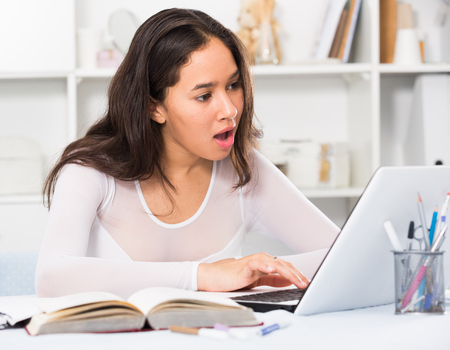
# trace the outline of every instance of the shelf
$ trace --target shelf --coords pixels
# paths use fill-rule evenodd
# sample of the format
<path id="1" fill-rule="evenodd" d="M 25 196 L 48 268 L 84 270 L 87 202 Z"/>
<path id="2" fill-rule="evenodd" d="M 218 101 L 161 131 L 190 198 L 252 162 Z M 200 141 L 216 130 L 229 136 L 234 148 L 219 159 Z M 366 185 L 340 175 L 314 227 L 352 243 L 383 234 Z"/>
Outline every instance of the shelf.
<path id="1" fill-rule="evenodd" d="M 320 75 L 335 74 L 360 73 L 369 73 L 372 69 L 372 65 L 359 63 L 349 64 L 317 64 L 307 63 L 309 64 L 297 65 L 260 65 L 252 66 L 252 71 L 255 76 L 272 76 L 295 75 L 307 75 L 316 74 Z"/>
<path id="2" fill-rule="evenodd" d="M 363 192 L 365 188 L 347 188 L 327 189 L 323 189 L 317 188 L 319 189 L 299 189 L 306 197 L 311 199 L 318 198 L 346 198 L 344 197 L 353 198 L 358 198 Z"/>
<path id="3" fill-rule="evenodd" d="M 29 195 L 0 195 L 0 205 L 17 205 L 24 204 L 43 205 L 43 199 L 42 195 L 36 194 L 31 194 Z"/>
<path id="4" fill-rule="evenodd" d="M 67 77 L 70 72 L 68 71 L 46 71 L 38 72 L 34 71 L 36 72 L 0 72 L 0 79 L 2 80 L 15 79 L 46 79 L 63 78 L 67 78 Z"/>
<path id="5" fill-rule="evenodd" d="M 256 76 L 270 76 L 301 75 L 306 75 L 315 74 L 321 75 L 334 74 L 357 73 L 369 73 L 372 69 L 372 65 L 368 64 L 319 64 L 307 63 L 309 64 L 287 65 L 257 65 L 251 67 L 252 73 Z M 78 69 L 74 72 L 77 78 L 110 78 L 115 74 L 117 69 L 109 69 L 106 68 L 102 69 Z"/>
<path id="6" fill-rule="evenodd" d="M 77 69 L 75 72 L 76 77 L 79 78 L 110 78 L 116 73 L 117 69 L 118 68 L 99 68 L 97 69 Z"/>
<path id="7" fill-rule="evenodd" d="M 450 72 L 450 64 L 446 63 L 438 64 L 430 64 L 424 63 L 426 64 L 412 65 L 407 65 L 385 64 L 379 64 L 379 72 L 383 74 L 404 74 L 411 73 L 415 74 L 422 73 L 446 73 Z"/>

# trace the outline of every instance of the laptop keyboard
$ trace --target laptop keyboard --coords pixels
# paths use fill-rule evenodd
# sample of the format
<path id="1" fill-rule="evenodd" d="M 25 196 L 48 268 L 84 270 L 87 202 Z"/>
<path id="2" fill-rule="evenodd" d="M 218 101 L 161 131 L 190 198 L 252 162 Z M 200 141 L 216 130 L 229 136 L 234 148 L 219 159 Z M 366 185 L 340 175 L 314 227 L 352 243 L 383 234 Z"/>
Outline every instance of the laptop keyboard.
<path id="1" fill-rule="evenodd" d="M 231 300 L 248 301 L 271 302 L 282 302 L 294 300 L 299 300 L 303 295 L 305 291 L 300 289 L 287 289 L 287 290 L 259 293 L 255 294 L 243 295 L 236 297 L 232 297 Z"/>

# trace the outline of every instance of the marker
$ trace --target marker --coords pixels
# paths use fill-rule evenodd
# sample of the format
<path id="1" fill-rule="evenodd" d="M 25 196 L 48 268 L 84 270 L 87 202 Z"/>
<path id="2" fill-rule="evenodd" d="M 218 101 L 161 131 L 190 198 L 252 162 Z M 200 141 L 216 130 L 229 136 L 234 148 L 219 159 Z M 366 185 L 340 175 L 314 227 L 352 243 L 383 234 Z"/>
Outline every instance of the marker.
<path id="1" fill-rule="evenodd" d="M 445 224 L 446 218 L 446 214 L 449 206 L 450 198 L 450 193 L 447 193 L 446 198 L 441 209 L 440 216 L 439 218 L 438 216 L 438 221 L 437 223 L 436 230 L 441 230 Z"/>
<path id="2" fill-rule="evenodd" d="M 228 333 L 214 329 L 200 328 L 196 328 L 177 326 L 170 326 L 169 329 L 172 332 L 187 334 L 197 335 L 203 337 L 218 340 L 225 340 L 229 338 L 229 337 Z"/>
<path id="3" fill-rule="evenodd" d="M 414 238 L 414 221 L 411 221 L 409 227 L 408 232 L 408 236 L 409 243 L 408 250 L 410 251 L 412 250 L 412 246 Z"/>
<path id="4" fill-rule="evenodd" d="M 257 335 L 263 336 L 268 334 L 276 330 L 284 328 L 290 325 L 291 325 L 292 322 L 288 321 L 284 321 L 286 322 L 282 322 L 276 323 L 261 329 L 257 332 Z"/>
<path id="5" fill-rule="evenodd" d="M 390 221 L 387 221 L 383 223 L 385 230 L 394 248 L 394 250 L 399 251 L 403 251 L 403 250 L 402 246 L 394 229 Z"/>
<path id="6" fill-rule="evenodd" d="M 433 211 L 432 221 L 430 226 L 429 235 L 429 240 L 431 247 L 433 244 L 433 240 L 435 231 L 437 226 L 436 227 L 438 215 L 438 208 L 436 205 L 434 212 Z"/>
<path id="7" fill-rule="evenodd" d="M 241 329 L 231 328 L 228 326 L 218 323 L 214 324 L 214 329 L 221 331 L 226 332 L 232 337 L 241 340 L 246 340 L 250 339 L 250 335 L 249 333 L 242 330 Z"/>
<path id="8" fill-rule="evenodd" d="M 421 199 L 419 192 L 418 195 L 418 205 L 419 215 L 421 223 L 424 241 L 425 243 L 426 250 L 430 250 L 431 244 L 430 246 L 429 237 L 427 230 L 425 215 L 424 214 L 423 203 Z"/>

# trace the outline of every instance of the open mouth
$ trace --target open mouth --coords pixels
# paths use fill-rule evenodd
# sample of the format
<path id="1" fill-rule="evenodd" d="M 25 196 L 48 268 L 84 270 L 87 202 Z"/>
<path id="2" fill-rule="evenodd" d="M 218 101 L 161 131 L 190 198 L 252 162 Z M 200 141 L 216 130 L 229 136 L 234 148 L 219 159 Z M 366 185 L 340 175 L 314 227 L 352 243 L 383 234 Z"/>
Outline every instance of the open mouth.
<path id="1" fill-rule="evenodd" d="M 232 146 L 234 142 L 234 136 L 232 130 L 230 130 L 216 135 L 215 134 L 214 138 L 221 148 L 228 148 Z"/>

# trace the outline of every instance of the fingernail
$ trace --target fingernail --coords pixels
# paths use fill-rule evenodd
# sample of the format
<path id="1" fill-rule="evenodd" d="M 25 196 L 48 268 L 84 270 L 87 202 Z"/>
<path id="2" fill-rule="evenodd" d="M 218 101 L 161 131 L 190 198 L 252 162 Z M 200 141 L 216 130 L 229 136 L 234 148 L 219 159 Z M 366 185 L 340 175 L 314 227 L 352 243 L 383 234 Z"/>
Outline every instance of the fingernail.
<path id="1" fill-rule="evenodd" d="M 269 272 L 274 272 L 275 270 L 273 267 L 269 266 L 268 267 Z"/>

